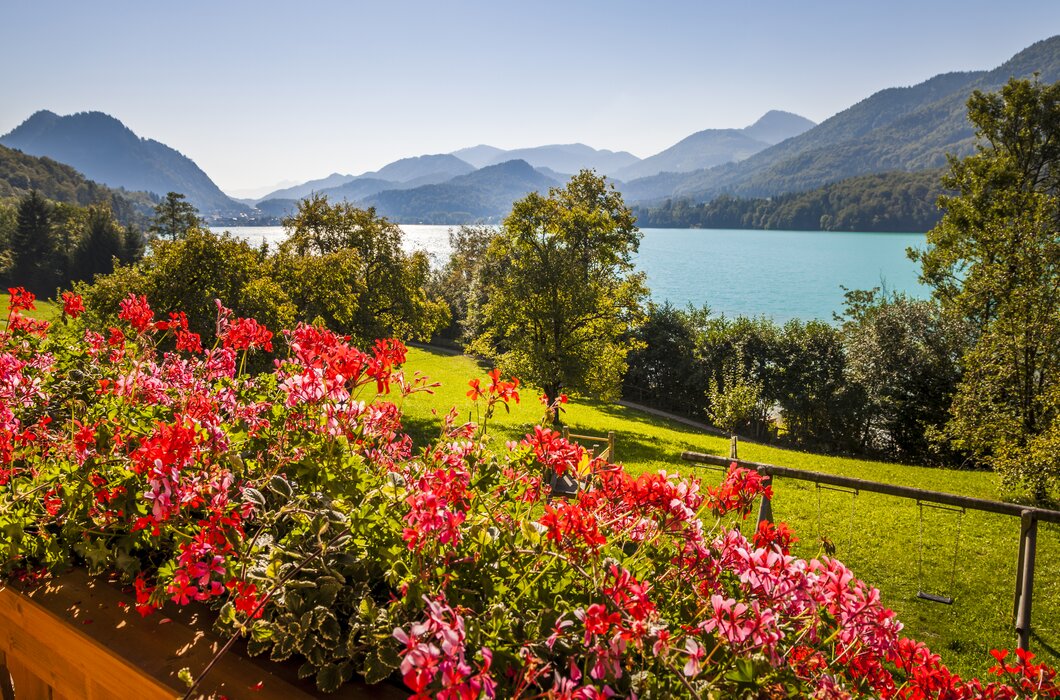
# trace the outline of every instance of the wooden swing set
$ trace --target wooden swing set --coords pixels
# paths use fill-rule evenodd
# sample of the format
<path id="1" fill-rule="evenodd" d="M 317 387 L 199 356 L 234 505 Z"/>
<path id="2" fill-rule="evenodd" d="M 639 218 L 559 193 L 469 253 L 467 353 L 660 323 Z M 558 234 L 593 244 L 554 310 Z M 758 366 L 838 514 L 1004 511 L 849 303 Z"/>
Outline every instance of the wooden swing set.
<path id="1" fill-rule="evenodd" d="M 1023 506 L 1018 504 L 982 499 L 848 477 L 737 459 L 734 438 L 731 458 L 688 451 L 681 454 L 683 460 L 708 467 L 725 469 L 735 462 L 738 466 L 757 471 L 770 483 L 777 477 L 815 483 L 818 490 L 818 526 L 820 530 L 820 488 L 845 491 L 853 494 L 851 517 L 853 523 L 854 504 L 860 492 L 870 492 L 915 500 L 918 508 L 918 598 L 936 603 L 953 604 L 952 594 L 959 554 L 961 526 L 966 510 L 975 510 L 1020 518 L 1020 533 L 1013 608 L 1013 618 L 1019 649 L 1029 649 L 1038 522 L 1060 523 L 1060 511 Z M 950 595 L 928 592 L 923 581 L 924 507 L 958 513 L 958 517 L 952 568 L 950 574 Z M 762 498 L 758 520 L 774 521 L 770 499 Z"/>

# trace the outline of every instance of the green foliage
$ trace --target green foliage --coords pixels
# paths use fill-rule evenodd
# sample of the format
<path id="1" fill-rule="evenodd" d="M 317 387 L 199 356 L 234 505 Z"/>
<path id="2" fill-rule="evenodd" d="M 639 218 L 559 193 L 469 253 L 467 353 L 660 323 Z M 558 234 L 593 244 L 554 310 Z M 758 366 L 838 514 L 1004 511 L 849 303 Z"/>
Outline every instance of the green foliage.
<path id="1" fill-rule="evenodd" d="M 623 385 L 623 396 L 642 403 L 694 417 L 706 417 L 705 391 L 710 377 L 709 369 L 698 354 L 698 341 L 708 322 L 709 308 L 678 309 L 667 302 L 663 305 L 649 304 L 646 320 L 635 329 L 634 336 L 638 346 L 629 354 L 628 368 Z"/>
<path id="2" fill-rule="evenodd" d="M 430 291 L 434 297 L 444 300 L 451 312 L 451 322 L 439 334 L 447 340 L 465 340 L 473 334 L 468 332 L 467 326 L 470 306 L 482 303 L 482 298 L 472 299 L 482 290 L 477 284 L 480 269 L 486 260 L 486 254 L 492 240 L 497 234 L 497 230 L 489 226 L 461 226 L 455 231 L 451 229 L 448 233 L 451 254 L 444 267 L 431 274 Z"/>
<path id="3" fill-rule="evenodd" d="M 847 380 L 847 358 L 838 329 L 819 321 L 802 322 L 793 320 L 785 324 L 779 338 L 779 369 L 774 397 L 782 412 L 787 441 L 795 445 L 810 446 L 830 452 L 855 453 L 863 450 L 863 395 L 857 386 Z"/>
<path id="4" fill-rule="evenodd" d="M 551 403 L 565 388 L 603 396 L 616 396 L 626 365 L 625 356 L 635 345 L 628 334 L 641 318 L 641 305 L 646 293 L 642 275 L 633 272 L 632 255 L 636 253 L 641 235 L 621 197 L 603 178 L 585 170 L 573 177 L 564 189 L 552 188 L 547 198 L 535 192 L 515 203 L 500 232 L 490 243 L 478 282 L 481 296 L 475 298 L 470 312 L 476 331 L 470 348 L 497 361 L 503 369 L 541 387 Z"/>
<path id="5" fill-rule="evenodd" d="M 307 202 L 304 219 L 291 219 L 292 236 L 274 255 L 225 233 L 220 235 L 192 226 L 175 240 L 155 240 L 151 255 L 138 265 L 119 265 L 112 274 L 98 277 L 94 284 L 79 286 L 92 319 L 113 319 L 118 302 L 130 293 L 145 295 L 153 307 L 167 313 L 178 309 L 186 311 L 191 331 L 201 334 L 203 344 L 210 345 L 215 337 L 217 310 L 215 300 L 220 300 L 238 316 L 255 318 L 271 329 L 293 326 L 296 321 L 323 322 L 366 345 L 385 337 L 425 339 L 448 318 L 445 303 L 427 297 L 428 263 L 425 254 L 405 254 L 400 247 L 401 231 L 390 222 L 344 204 L 332 207 L 324 199 Z"/>
<path id="6" fill-rule="evenodd" d="M 89 180 L 75 169 L 46 157 L 35 157 L 0 145 L 0 199 L 22 197 L 34 189 L 49 200 L 82 207 L 94 204 L 108 205 L 116 219 L 124 226 L 134 225 L 142 226 L 157 202 L 157 196 L 144 192 L 131 192 L 113 189 Z"/>
<path id="7" fill-rule="evenodd" d="M 709 413 L 714 425 L 727 432 L 734 434 L 743 427 L 756 415 L 762 412 L 762 385 L 749 376 L 739 353 L 722 369 L 722 379 L 712 378 L 708 381 L 707 394 L 709 402 Z"/>
<path id="8" fill-rule="evenodd" d="M 955 447 L 1002 472 L 1009 485 L 1021 484 L 1038 500 L 1046 499 L 1060 476 L 1060 453 L 1050 450 L 1060 435 L 1060 351 L 1060 240 L 1057 235 L 1060 204 L 1060 84 L 1048 85 L 1026 80 L 1012 80 L 998 93 L 975 92 L 968 102 L 968 112 L 978 137 L 977 153 L 962 160 L 952 159 L 946 184 L 959 192 L 940 200 L 946 212 L 940 224 L 928 234 L 928 249 L 914 256 L 922 263 L 922 278 L 931 285 L 945 312 L 973 327 L 975 344 L 962 358 L 964 373 L 953 402 L 953 417 L 946 430 Z"/>
<path id="9" fill-rule="evenodd" d="M 126 234 L 113 218 L 107 208 L 100 206 L 89 206 L 85 230 L 77 244 L 73 256 L 73 268 L 78 279 L 90 280 L 97 274 L 108 274 L 113 271 L 114 260 L 127 257 L 125 246 Z"/>
<path id="10" fill-rule="evenodd" d="M 272 273 L 294 301 L 304 320 L 320 319 L 331 328 L 350 335 L 361 343 L 369 343 L 378 338 L 391 337 L 425 340 L 449 321 L 448 309 L 444 301 L 428 296 L 430 267 L 426 256 L 423 252 L 405 253 L 401 246 L 403 232 L 396 224 L 376 214 L 374 209 L 363 210 L 344 202 L 331 205 L 325 196 L 313 196 L 300 202 L 298 212 L 283 222 L 290 234 L 271 261 Z"/>
<path id="11" fill-rule="evenodd" d="M 53 206 L 35 190 L 19 201 L 16 227 L 11 240 L 12 258 L 12 277 L 15 282 L 41 296 L 50 294 L 59 280 L 58 253 L 52 224 Z"/>
<path id="12" fill-rule="evenodd" d="M 270 266 L 259 250 L 227 233 L 219 235 L 192 227 L 180 240 L 156 241 L 152 247 L 152 254 L 138 266 L 119 266 L 112 274 L 99 276 L 93 285 L 78 285 L 91 318 L 113 322 L 118 302 L 129 294 L 145 295 L 153 307 L 164 314 L 180 310 L 187 314 L 190 330 L 201 335 L 204 346 L 212 345 L 215 337 L 217 313 L 215 301 L 219 299 L 238 316 L 255 318 L 271 329 L 292 325 L 298 312 L 280 284 L 272 279 Z"/>
<path id="13" fill-rule="evenodd" d="M 812 190 L 765 198 L 738 198 L 727 194 L 721 195 L 709 202 L 698 204 L 686 199 L 668 199 L 659 206 L 635 209 L 640 226 L 652 227 L 852 231 L 873 232 L 923 232 L 937 224 L 941 216 L 935 201 L 945 192 L 940 182 L 942 170 L 932 169 L 913 173 L 901 171 L 847 178 Z"/>
<path id="14" fill-rule="evenodd" d="M 967 340 L 963 326 L 943 316 L 934 303 L 897 296 L 881 296 L 876 290 L 847 292 L 848 306 L 842 329 L 820 322 L 790 321 L 782 327 L 767 318 L 711 317 L 708 310 L 653 306 L 634 336 L 643 346 L 632 353 L 622 395 L 645 405 L 712 422 L 719 427 L 749 437 L 835 453 L 866 454 L 906 461 L 949 463 L 957 457 L 930 438 L 944 424 L 959 374 L 957 362 Z"/>
<path id="15" fill-rule="evenodd" d="M 177 240 L 186 236 L 191 230 L 204 226 L 196 208 L 190 203 L 186 201 L 185 195 L 177 192 L 169 192 L 164 200 L 156 206 L 154 216 L 148 228 L 149 233 L 162 239 Z"/>
<path id="16" fill-rule="evenodd" d="M 958 320 L 943 314 L 936 302 L 913 299 L 903 294 L 887 294 L 876 289 L 867 291 L 847 291 L 842 328 L 849 381 L 865 394 L 866 450 L 896 460 L 921 463 L 937 463 L 951 461 L 956 458 L 943 444 L 933 439 L 946 424 L 953 396 L 961 377 L 959 361 L 969 342 L 967 328 Z"/>

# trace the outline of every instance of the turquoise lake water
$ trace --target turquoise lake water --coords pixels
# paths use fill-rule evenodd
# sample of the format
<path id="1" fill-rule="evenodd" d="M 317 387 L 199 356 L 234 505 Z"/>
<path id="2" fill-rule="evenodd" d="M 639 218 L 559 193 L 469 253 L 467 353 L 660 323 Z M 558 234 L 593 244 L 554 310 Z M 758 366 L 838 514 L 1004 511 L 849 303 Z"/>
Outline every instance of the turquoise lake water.
<path id="1" fill-rule="evenodd" d="M 880 286 L 924 297 L 929 292 L 917 282 L 918 267 L 906 257 L 906 248 L 925 246 L 924 234 L 673 229 L 644 229 L 636 266 L 645 273 L 654 301 L 668 301 L 679 306 L 708 304 L 715 314 L 765 316 L 781 322 L 794 318 L 832 320 L 832 314 L 842 310 L 843 287 L 865 289 Z M 404 225 L 406 248 L 426 250 L 439 266 L 449 256 L 448 226 Z M 229 227 L 230 232 L 253 243 L 278 244 L 285 237 L 283 227 Z"/>

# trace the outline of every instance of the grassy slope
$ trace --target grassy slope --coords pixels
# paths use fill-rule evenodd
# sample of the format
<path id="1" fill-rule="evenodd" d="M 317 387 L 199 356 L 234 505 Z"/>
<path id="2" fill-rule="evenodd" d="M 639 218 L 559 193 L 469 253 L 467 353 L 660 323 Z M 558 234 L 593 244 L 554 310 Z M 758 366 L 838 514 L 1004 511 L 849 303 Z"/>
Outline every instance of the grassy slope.
<path id="1" fill-rule="evenodd" d="M 35 303 L 35 310 L 21 313 L 28 317 L 52 321 L 58 318 L 62 312 L 62 308 L 52 303 L 38 299 Z M 0 294 L 0 316 L 3 320 L 2 322 L 6 323 L 9 295 L 6 291 Z"/>
<path id="2" fill-rule="evenodd" d="M 1014 647 L 1014 631 L 1011 623 L 1019 526 L 1018 519 L 971 511 L 963 517 L 955 583 L 949 586 L 958 514 L 924 508 L 924 588 L 955 597 L 952 607 L 918 600 L 918 520 L 915 502 L 866 492 L 855 499 L 848 493 L 817 489 L 807 482 L 777 480 L 773 505 L 776 518 L 790 523 L 802 539 L 794 552 L 803 557 L 818 556 L 821 534 L 837 545 L 837 557 L 849 564 L 857 575 L 881 589 L 885 603 L 896 610 L 909 635 L 928 643 L 957 673 L 983 676 L 992 662 L 988 649 Z M 662 470 L 698 475 L 707 484 L 716 483 L 721 475 L 683 463 L 678 456 L 684 449 L 727 455 L 729 441 L 618 406 L 576 398 L 564 417 L 572 432 L 600 435 L 615 430 L 618 461 L 633 473 Z M 989 473 L 934 469 L 808 454 L 759 445 L 742 444 L 739 455 L 745 459 L 985 498 L 997 498 L 997 479 Z M 408 372 L 419 371 L 442 383 L 433 395 L 417 394 L 405 401 L 406 427 L 419 444 L 437 434 L 439 415 L 456 405 L 468 417 L 467 380 L 485 373 L 472 359 L 412 348 L 406 368 Z M 1060 527 L 1040 523 L 1035 582 L 1032 649 L 1051 664 L 1060 663 Z M 521 403 L 508 415 L 500 414 L 491 433 L 499 439 L 520 438 L 544 413 L 533 392 L 524 389 Z"/>

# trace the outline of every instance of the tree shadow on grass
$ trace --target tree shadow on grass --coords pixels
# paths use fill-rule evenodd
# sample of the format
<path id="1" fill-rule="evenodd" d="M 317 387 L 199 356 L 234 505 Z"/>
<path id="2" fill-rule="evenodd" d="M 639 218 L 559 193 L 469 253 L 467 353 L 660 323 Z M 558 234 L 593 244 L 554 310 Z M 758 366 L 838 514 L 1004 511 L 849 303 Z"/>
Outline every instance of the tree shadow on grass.
<path id="1" fill-rule="evenodd" d="M 573 432 L 603 435 L 609 430 L 615 430 L 617 463 L 657 463 L 672 464 L 675 468 L 692 466 L 680 458 L 682 451 L 689 450 L 704 451 L 716 454 L 726 454 L 728 447 L 712 450 L 699 444 L 697 439 L 706 436 L 715 437 L 691 427 L 671 422 L 663 418 L 637 412 L 631 409 L 596 401 L 586 401 L 585 405 L 612 419 L 613 424 L 605 424 L 595 421 L 590 424 L 579 421 L 568 421 L 567 426 Z M 655 434 L 660 429 L 673 433 L 673 437 L 661 437 Z"/>

